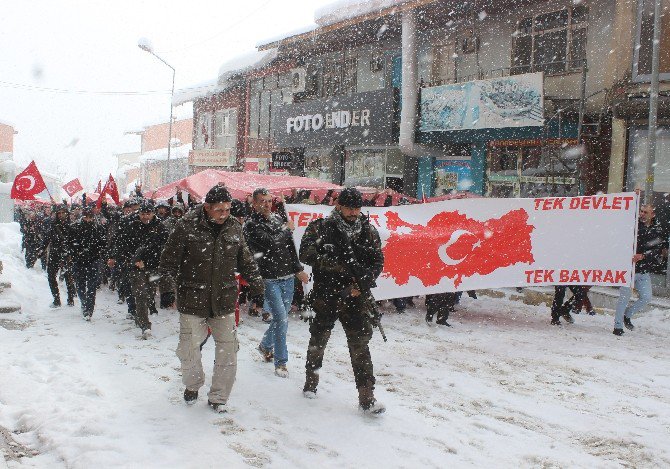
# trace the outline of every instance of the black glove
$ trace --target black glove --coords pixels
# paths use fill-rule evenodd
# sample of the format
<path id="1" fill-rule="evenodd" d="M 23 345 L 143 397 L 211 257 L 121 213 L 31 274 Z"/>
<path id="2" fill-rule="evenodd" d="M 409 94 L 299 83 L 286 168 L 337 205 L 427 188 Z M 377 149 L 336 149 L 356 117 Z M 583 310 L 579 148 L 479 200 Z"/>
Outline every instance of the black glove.
<path id="1" fill-rule="evenodd" d="M 251 297 L 251 303 L 259 308 L 262 308 L 264 304 L 264 295 L 257 295 Z"/>

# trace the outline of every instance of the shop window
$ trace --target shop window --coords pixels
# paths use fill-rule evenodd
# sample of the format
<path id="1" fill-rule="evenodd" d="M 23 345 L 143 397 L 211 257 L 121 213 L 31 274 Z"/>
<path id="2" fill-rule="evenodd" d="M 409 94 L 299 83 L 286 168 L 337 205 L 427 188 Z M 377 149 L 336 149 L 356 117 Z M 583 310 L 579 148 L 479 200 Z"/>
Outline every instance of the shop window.
<path id="1" fill-rule="evenodd" d="M 548 74 L 554 74 L 581 69 L 586 58 L 586 47 L 588 16 L 588 7 L 580 5 L 569 9 L 565 9 L 536 16 L 521 19 L 517 24 L 517 29 L 514 36 L 511 71 L 512 75 L 539 71 L 543 71 Z"/>
<path id="2" fill-rule="evenodd" d="M 231 108 L 219 111 L 215 114 L 215 127 L 216 147 L 220 149 L 235 149 L 237 145 L 237 108 Z"/>
<path id="3" fill-rule="evenodd" d="M 636 81 L 649 81 L 650 79 L 652 64 L 652 49 L 655 0 L 639 0 L 638 5 L 636 44 L 633 67 L 633 71 Z M 660 51 L 660 65 L 661 79 L 667 79 L 670 74 L 670 14 L 667 13 L 670 6 L 670 0 L 662 0 L 662 6 L 664 13 L 661 20 Z"/>
<path id="4" fill-rule="evenodd" d="M 327 149 L 322 151 L 306 151 L 304 156 L 305 166 L 305 175 L 306 177 L 330 181 L 332 180 L 334 172 L 334 167 L 333 158 Z"/>
<path id="5" fill-rule="evenodd" d="M 346 179 L 376 178 L 382 178 L 386 175 L 385 168 L 386 164 L 385 151 L 382 150 L 378 151 L 354 151 L 348 152 L 345 163 L 345 175 Z"/>
<path id="6" fill-rule="evenodd" d="M 260 101 L 260 98 L 263 84 L 262 79 L 252 81 L 250 85 L 249 100 L 249 138 L 258 138 L 259 134 Z"/>
<path id="7" fill-rule="evenodd" d="M 265 90 L 260 93 L 260 101 L 259 124 L 259 130 L 258 137 L 262 139 L 269 137 L 270 125 L 270 117 L 271 91 Z"/>
<path id="8" fill-rule="evenodd" d="M 630 132 L 629 143 L 629 154 L 628 175 L 626 189 L 630 191 L 636 189 L 640 189 L 644 190 L 645 186 L 648 155 L 648 129 L 637 129 Z M 657 140 L 656 157 L 654 169 L 654 176 L 653 191 L 663 193 L 670 192 L 670 128 L 666 127 L 659 127 L 657 134 Z"/>
<path id="9" fill-rule="evenodd" d="M 213 115 L 210 113 L 201 113 L 198 117 L 198 122 L 196 130 L 196 147 L 199 149 L 203 149 L 212 148 L 214 144 L 213 139 Z"/>
<path id="10" fill-rule="evenodd" d="M 357 82 L 357 58 L 350 56 L 345 58 L 344 54 L 338 54 L 332 57 L 326 57 L 322 67 L 321 78 L 321 97 L 330 97 L 345 94 L 351 94 L 356 92 Z"/>

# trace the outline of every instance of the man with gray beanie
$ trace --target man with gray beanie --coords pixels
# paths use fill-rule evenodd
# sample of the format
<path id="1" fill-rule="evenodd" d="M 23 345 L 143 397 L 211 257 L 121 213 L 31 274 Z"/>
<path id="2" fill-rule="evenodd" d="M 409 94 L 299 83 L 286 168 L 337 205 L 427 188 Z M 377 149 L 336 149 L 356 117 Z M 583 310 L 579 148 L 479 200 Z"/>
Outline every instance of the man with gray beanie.
<path id="1" fill-rule="evenodd" d="M 252 302 L 263 305 L 264 286 L 255 262 L 245 242 L 242 232 L 242 225 L 230 213 L 232 197 L 224 186 L 216 185 L 207 193 L 204 203 L 191 211 L 178 221 L 161 255 L 160 272 L 177 280 L 177 308 L 180 314 L 180 333 L 177 355 L 181 361 L 182 381 L 185 386 L 184 399 L 187 404 L 194 404 L 198 397 L 198 389 L 204 385 L 205 380 L 201 357 L 200 346 L 207 336 L 209 327 L 215 342 L 215 361 L 211 387 L 208 396 L 208 405 L 218 412 L 224 412 L 236 376 L 238 343 L 234 313 L 238 294 L 238 285 L 235 275 L 238 271 L 250 285 Z"/>

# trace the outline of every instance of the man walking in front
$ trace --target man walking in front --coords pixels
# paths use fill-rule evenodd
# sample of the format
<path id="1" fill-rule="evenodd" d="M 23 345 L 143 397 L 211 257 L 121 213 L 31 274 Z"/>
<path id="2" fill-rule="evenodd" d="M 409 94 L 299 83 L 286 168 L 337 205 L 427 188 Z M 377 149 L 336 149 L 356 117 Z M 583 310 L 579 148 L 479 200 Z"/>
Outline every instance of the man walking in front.
<path id="1" fill-rule="evenodd" d="M 244 240 L 241 224 L 230 215 L 232 197 L 224 186 L 215 186 L 207 193 L 204 204 L 191 211 L 178 222 L 169 237 L 160 259 L 160 272 L 177 280 L 177 308 L 180 314 L 180 335 L 177 353 L 181 363 L 182 379 L 185 386 L 184 399 L 188 405 L 197 401 L 199 388 L 203 386 L 205 381 L 201 358 L 200 346 L 207 336 L 209 327 L 215 340 L 215 362 L 211 386 L 208 396 L 208 403 L 216 412 L 224 412 L 236 375 L 238 345 L 234 313 L 238 294 L 238 284 L 234 273 L 238 272 L 250 283 L 252 302 L 263 304 L 263 283 L 254 260 Z"/>
<path id="2" fill-rule="evenodd" d="M 361 213 L 363 202 L 362 194 L 355 188 L 346 188 L 340 194 L 335 208 L 327 218 L 318 219 L 310 223 L 302 239 L 300 249 L 300 260 L 313 268 L 314 286 L 308 297 L 308 301 L 316 315 L 310 327 L 310 337 L 306 362 L 306 379 L 303 391 L 304 397 L 315 398 L 325 349 L 335 322 L 339 319 L 345 332 L 359 398 L 359 406 L 365 413 L 382 414 L 386 408 L 374 398 L 375 377 L 368 344 L 372 336 L 373 326 L 371 317 L 376 309 L 370 290 L 383 269 L 384 259 L 378 232 Z"/>
<path id="3" fill-rule="evenodd" d="M 632 316 L 646 306 L 652 300 L 652 289 L 651 274 L 657 269 L 662 269 L 661 264 L 664 249 L 667 249 L 667 242 L 664 238 L 661 226 L 656 222 L 654 206 L 644 204 L 640 209 L 637 238 L 637 249 L 632 261 L 635 263 L 634 288 L 638 291 L 639 299 L 629 305 L 632 292 L 630 287 L 620 287 L 620 293 L 616 309 L 613 334 L 619 336 L 624 335 L 623 326 L 632 331 L 634 327 L 631 321 Z"/>
<path id="4" fill-rule="evenodd" d="M 291 222 L 286 223 L 278 216 L 272 213 L 272 197 L 266 189 L 260 188 L 254 191 L 252 203 L 254 211 L 244 226 L 244 234 L 250 250 L 257 260 L 259 271 L 265 286 L 265 305 L 273 317 L 258 348 L 264 359 L 269 362 L 274 359 L 275 374 L 280 377 L 288 378 L 288 353 L 286 339 L 288 324 L 288 315 L 292 304 L 294 288 L 294 277 L 307 284 L 308 277 L 299 261 L 292 235 L 293 227 Z"/>

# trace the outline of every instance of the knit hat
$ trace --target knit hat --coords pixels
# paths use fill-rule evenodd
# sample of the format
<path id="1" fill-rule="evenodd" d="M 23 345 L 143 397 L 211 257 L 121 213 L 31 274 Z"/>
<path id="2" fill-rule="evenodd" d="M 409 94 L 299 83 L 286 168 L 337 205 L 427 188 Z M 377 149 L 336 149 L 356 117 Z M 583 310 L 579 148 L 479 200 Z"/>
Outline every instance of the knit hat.
<path id="1" fill-rule="evenodd" d="M 140 212 L 148 213 L 149 212 L 154 212 L 155 210 L 154 202 L 149 199 L 144 199 L 140 205 Z"/>
<path id="2" fill-rule="evenodd" d="M 347 187 L 340 193 L 337 202 L 340 205 L 349 208 L 361 208 L 363 204 L 363 200 L 361 192 L 357 189 L 352 187 Z"/>
<path id="3" fill-rule="evenodd" d="M 215 204 L 216 203 L 231 202 L 232 198 L 230 193 L 226 187 L 222 185 L 216 185 L 208 191 L 205 197 L 205 203 Z"/>

